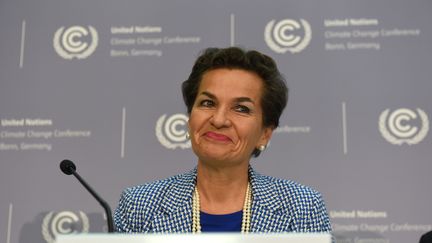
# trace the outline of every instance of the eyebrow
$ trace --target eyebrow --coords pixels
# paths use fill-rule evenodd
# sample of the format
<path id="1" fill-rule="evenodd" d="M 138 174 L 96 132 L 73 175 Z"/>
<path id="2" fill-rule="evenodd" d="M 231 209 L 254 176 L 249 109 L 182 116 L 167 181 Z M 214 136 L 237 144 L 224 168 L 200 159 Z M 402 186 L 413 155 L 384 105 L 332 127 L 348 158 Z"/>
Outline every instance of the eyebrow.
<path id="1" fill-rule="evenodd" d="M 255 104 L 255 102 L 253 100 L 248 97 L 237 97 L 239 98 L 235 98 L 236 102 L 240 102 L 238 103 L 245 102 L 249 102 L 253 104 Z M 200 93 L 200 95 L 204 95 L 212 99 L 213 99 L 217 100 L 216 96 L 209 92 L 205 91 L 204 91 Z"/>

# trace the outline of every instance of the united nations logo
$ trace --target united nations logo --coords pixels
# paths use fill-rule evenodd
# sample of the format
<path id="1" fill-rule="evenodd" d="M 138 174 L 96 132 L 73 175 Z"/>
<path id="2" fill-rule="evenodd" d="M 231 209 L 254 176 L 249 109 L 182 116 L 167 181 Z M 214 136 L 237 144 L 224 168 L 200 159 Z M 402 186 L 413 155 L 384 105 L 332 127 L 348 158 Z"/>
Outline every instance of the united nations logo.
<path id="1" fill-rule="evenodd" d="M 46 242 L 50 243 L 54 243 L 57 235 L 64 234 L 87 233 L 89 232 L 89 220 L 85 213 L 81 212 L 81 211 L 77 214 L 73 212 L 68 211 L 64 211 L 57 213 L 51 211 L 44 217 L 42 225 L 42 235 Z"/>
<path id="2" fill-rule="evenodd" d="M 94 27 L 90 26 L 87 28 L 80 26 L 73 26 L 65 29 L 64 25 L 56 31 L 54 35 L 53 42 L 54 48 L 58 55 L 65 59 L 71 60 L 72 58 L 82 59 L 86 58 L 92 54 L 95 50 L 98 44 L 98 34 Z"/>
<path id="3" fill-rule="evenodd" d="M 309 43 L 311 39 L 312 35 L 310 24 L 305 20 L 301 18 L 299 22 L 295 20 L 289 19 L 285 19 L 278 22 L 272 20 L 266 25 L 264 35 L 265 41 L 270 48 L 274 51 L 282 54 L 288 51 L 292 53 L 298 53 L 302 51 Z"/>
<path id="4" fill-rule="evenodd" d="M 382 136 L 389 142 L 396 145 L 401 145 L 405 143 L 409 145 L 417 144 L 423 140 L 426 136 L 429 130 L 429 122 L 427 114 L 422 110 L 417 108 L 416 111 L 404 108 L 396 110 L 392 112 L 388 109 L 384 110 L 381 114 L 379 118 L 379 129 Z"/>
<path id="5" fill-rule="evenodd" d="M 186 149 L 191 147 L 191 142 L 186 138 L 187 131 L 187 127 L 188 117 L 183 114 L 174 114 L 167 118 L 167 114 L 163 114 L 158 120 L 156 124 L 156 135 L 160 143 L 164 146 L 169 149 L 175 149 L 177 148 Z"/>

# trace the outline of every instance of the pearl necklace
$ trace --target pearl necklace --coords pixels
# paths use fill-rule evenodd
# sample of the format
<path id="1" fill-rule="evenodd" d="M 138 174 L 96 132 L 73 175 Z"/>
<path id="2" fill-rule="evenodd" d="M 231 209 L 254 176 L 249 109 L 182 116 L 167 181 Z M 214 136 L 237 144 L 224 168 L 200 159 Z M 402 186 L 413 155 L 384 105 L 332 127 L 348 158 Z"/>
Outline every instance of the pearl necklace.
<path id="1" fill-rule="evenodd" d="M 243 209 L 242 223 L 241 230 L 242 233 L 248 233 L 250 229 L 251 208 L 252 200 L 252 195 L 250 187 L 250 183 L 248 183 L 246 193 Z M 198 189 L 199 188 L 195 187 L 192 200 L 192 232 L 195 233 L 201 233 L 200 214 L 200 202 Z"/>

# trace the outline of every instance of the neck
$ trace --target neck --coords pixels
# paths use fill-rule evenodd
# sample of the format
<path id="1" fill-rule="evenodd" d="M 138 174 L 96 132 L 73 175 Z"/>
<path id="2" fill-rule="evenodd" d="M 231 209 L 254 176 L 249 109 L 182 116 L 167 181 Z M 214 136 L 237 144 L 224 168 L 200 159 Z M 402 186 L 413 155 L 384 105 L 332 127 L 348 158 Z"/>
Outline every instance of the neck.
<path id="1" fill-rule="evenodd" d="M 223 168 L 217 168 L 211 167 L 199 162 L 197 168 L 198 172 L 197 177 L 197 187 L 199 191 L 201 204 L 200 206 L 201 211 L 212 214 L 226 214 L 236 212 L 242 210 L 244 202 L 248 181 L 248 166 L 249 165 Z"/>

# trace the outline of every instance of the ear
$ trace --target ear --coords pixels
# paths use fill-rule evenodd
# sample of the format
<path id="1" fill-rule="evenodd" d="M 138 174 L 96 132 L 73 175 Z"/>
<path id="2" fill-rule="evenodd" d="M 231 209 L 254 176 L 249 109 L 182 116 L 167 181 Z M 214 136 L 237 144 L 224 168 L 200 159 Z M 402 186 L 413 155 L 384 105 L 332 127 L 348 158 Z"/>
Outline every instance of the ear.
<path id="1" fill-rule="evenodd" d="M 264 128 L 257 147 L 261 145 L 267 145 L 269 142 L 272 136 L 274 129 L 274 127 L 273 126 L 269 126 Z"/>

